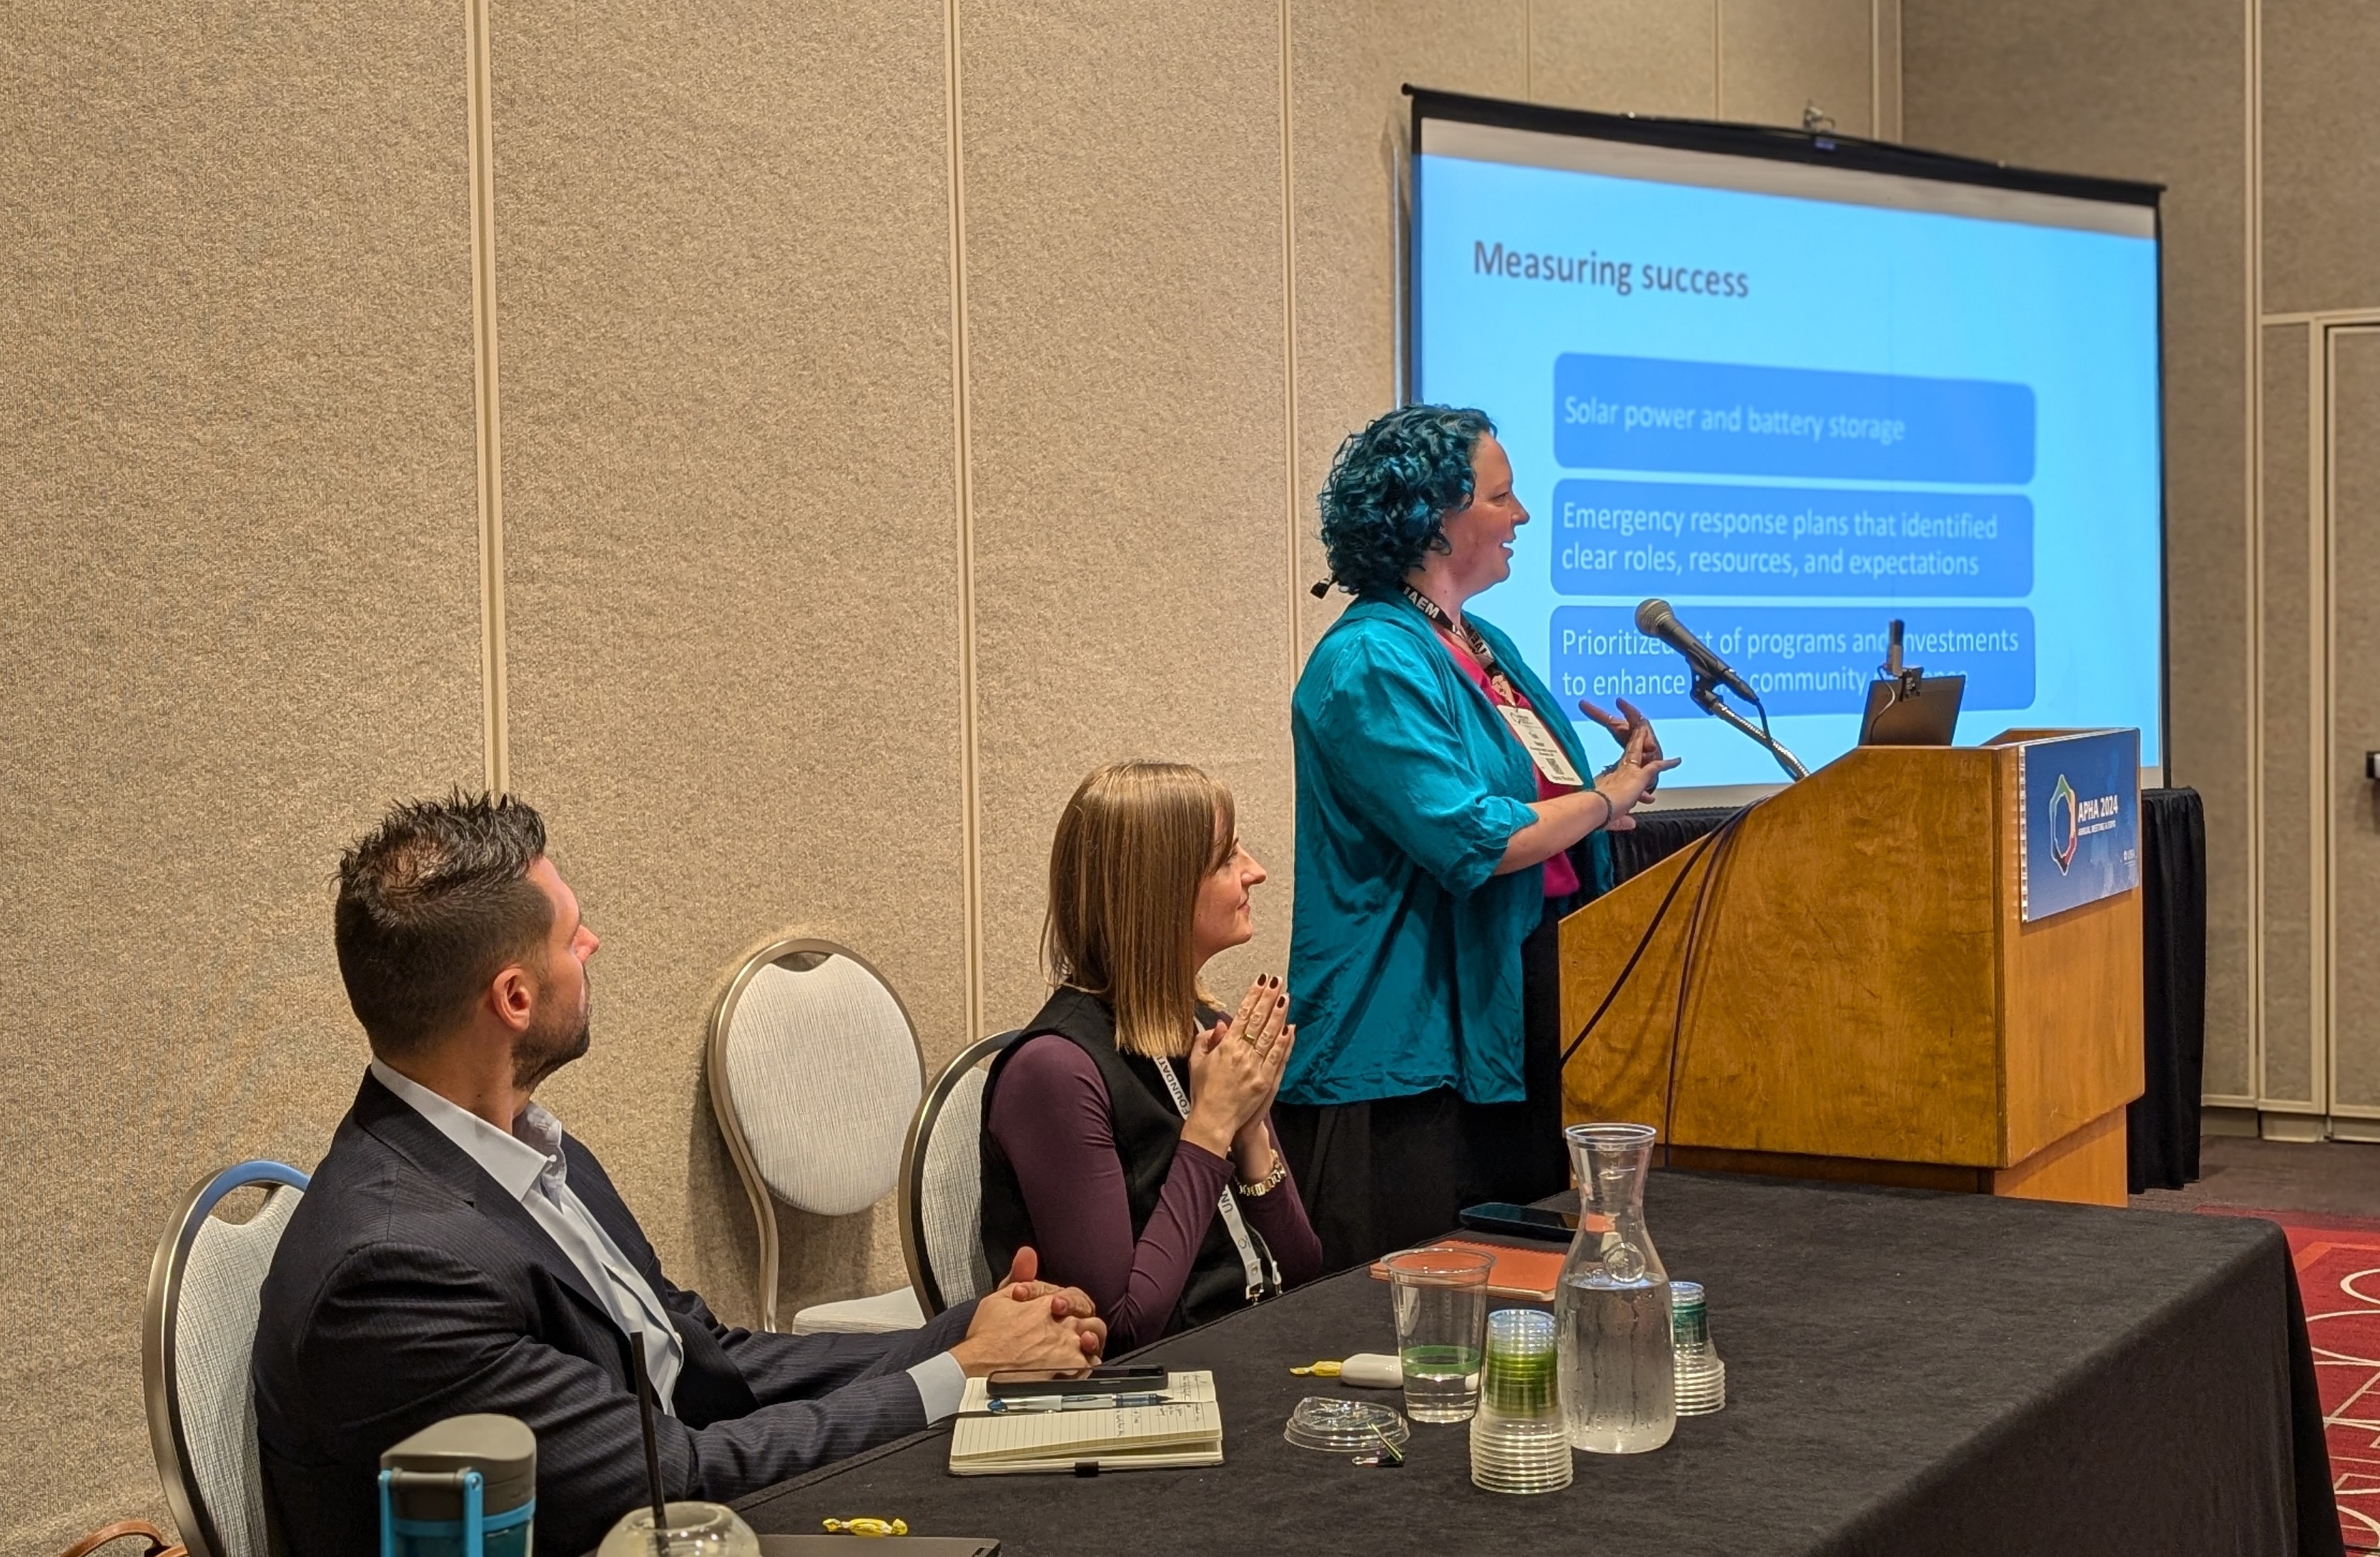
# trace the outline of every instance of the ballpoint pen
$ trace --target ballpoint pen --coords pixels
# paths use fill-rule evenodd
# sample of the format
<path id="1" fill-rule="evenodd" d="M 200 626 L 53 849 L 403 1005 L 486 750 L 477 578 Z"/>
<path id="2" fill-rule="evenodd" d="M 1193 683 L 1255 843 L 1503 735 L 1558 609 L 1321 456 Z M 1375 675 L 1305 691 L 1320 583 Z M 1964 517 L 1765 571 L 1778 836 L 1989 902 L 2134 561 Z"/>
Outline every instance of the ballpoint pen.
<path id="1" fill-rule="evenodd" d="M 1161 1393 L 1138 1393 L 1135 1394 L 1099 1394 L 1055 1396 L 1035 1396 L 996 1399 L 990 1402 L 985 1409 L 993 1414 L 1095 1409 L 1111 1406 L 1145 1406 L 1170 1403 L 1172 1396 Z"/>

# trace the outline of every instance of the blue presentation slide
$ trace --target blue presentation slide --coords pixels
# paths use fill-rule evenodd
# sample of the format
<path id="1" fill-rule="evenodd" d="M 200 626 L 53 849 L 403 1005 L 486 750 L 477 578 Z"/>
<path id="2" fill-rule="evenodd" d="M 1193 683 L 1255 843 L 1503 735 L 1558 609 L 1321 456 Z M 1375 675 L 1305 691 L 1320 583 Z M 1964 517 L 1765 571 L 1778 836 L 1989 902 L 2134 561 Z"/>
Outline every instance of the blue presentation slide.
<path id="1" fill-rule="evenodd" d="M 1482 408 L 1496 421 L 1531 519 L 1515 541 L 1512 577 L 1473 607 L 1512 635 L 1577 720 L 1576 701 L 1627 698 L 1658 720 L 1681 787 L 1775 783 L 1782 776 L 1767 754 L 1693 706 L 1684 660 L 1633 630 L 1633 606 L 1656 595 L 1761 691 L 1777 736 L 1814 767 L 1851 748 L 1892 617 L 1905 620 L 1907 662 L 1968 678 L 1958 739 L 1973 742 L 2011 726 L 2138 726 L 2143 764 L 2159 765 L 2163 662 L 2157 253 L 2149 237 L 1427 154 L 1416 159 L 1414 349 L 1416 398 Z"/>

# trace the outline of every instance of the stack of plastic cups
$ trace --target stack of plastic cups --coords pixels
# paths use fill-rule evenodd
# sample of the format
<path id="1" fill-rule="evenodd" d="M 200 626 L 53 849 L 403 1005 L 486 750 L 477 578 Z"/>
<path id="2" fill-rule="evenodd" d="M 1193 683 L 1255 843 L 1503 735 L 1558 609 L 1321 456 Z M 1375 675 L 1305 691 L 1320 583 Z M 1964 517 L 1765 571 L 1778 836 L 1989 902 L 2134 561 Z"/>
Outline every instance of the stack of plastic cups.
<path id="1" fill-rule="evenodd" d="M 1512 1493 L 1545 1493 L 1570 1486 L 1572 1477 L 1572 1451 L 1559 1395 L 1555 1323 L 1550 1314 L 1534 1309 L 1500 1309 L 1488 1315 L 1485 1364 L 1477 1408 L 1469 1427 L 1472 1480 L 1485 1490 Z"/>
<path id="2" fill-rule="evenodd" d="M 1672 1337 L 1675 1359 L 1676 1414 L 1681 1417 L 1716 1413 L 1726 1405 L 1725 1366 L 1709 1337 L 1704 1289 L 1699 1283 L 1674 1280 L 1670 1283 Z"/>

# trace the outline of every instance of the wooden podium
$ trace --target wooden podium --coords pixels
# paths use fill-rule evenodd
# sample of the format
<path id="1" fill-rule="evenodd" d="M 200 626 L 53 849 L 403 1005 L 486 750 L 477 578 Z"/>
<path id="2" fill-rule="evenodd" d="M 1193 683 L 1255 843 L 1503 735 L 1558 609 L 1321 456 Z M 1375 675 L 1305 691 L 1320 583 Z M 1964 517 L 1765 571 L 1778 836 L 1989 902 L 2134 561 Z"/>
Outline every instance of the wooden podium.
<path id="1" fill-rule="evenodd" d="M 2002 743 L 1976 748 L 1860 748 L 1752 809 L 1726 833 L 1691 845 L 1569 917 L 1560 927 L 1563 1032 L 1575 1038 L 1643 942 L 1643 956 L 1563 1071 L 1565 1117 L 1661 1124 L 1673 1165 L 2121 1205 L 2127 1193 L 2125 1105 L 2143 1090 L 2142 922 L 2139 888 L 2028 925 L 2020 916 L 2019 748 Z M 1693 972 L 1680 998 L 1691 935 Z"/>

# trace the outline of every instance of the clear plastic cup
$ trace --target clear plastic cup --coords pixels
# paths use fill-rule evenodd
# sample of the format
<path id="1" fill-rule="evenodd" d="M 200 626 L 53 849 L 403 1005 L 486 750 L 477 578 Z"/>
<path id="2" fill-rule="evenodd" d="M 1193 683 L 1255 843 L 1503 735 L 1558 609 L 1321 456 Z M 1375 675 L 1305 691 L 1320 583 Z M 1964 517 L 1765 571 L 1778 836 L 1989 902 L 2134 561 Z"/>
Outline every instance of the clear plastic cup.
<path id="1" fill-rule="evenodd" d="M 1723 1408 L 1726 1402 L 1725 1366 L 1709 1336 L 1705 1289 L 1699 1283 L 1671 1281 L 1676 1412 L 1681 1416 L 1711 1414 Z"/>
<path id="2" fill-rule="evenodd" d="M 1553 1316 L 1540 1309 L 1500 1309 L 1488 1316 L 1480 1397 L 1470 1429 L 1472 1480 L 1484 1490 L 1510 1493 L 1537 1493 L 1567 1488 L 1572 1478 L 1572 1448 L 1560 1396 L 1556 1331 Z"/>
<path id="3" fill-rule="evenodd" d="M 758 1537 L 730 1507 L 714 1502 L 686 1501 L 666 1503 L 667 1527 L 656 1534 L 650 1506 L 630 1510 L 604 1537 L 598 1557 L 761 1557 Z"/>
<path id="4" fill-rule="evenodd" d="M 1415 1422 L 1454 1423 L 1470 1419 L 1475 1407 L 1484 1353 L 1491 1256 L 1474 1251 L 1435 1246 L 1391 1254 L 1384 1260 L 1390 1283 L 1407 1416 Z"/>

